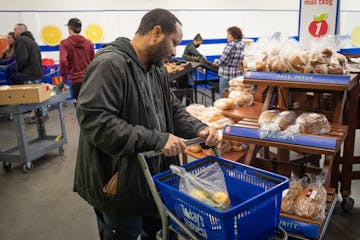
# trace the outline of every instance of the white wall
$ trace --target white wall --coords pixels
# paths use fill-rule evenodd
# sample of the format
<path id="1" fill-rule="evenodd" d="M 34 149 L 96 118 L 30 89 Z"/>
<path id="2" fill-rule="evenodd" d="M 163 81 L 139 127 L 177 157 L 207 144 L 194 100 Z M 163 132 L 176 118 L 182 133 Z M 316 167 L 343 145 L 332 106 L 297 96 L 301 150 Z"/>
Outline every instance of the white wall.
<path id="1" fill-rule="evenodd" d="M 202 34 L 205 39 L 224 39 L 226 35 L 226 28 L 235 25 L 241 27 L 246 37 L 254 37 L 269 36 L 278 31 L 290 36 L 298 36 L 298 13 L 300 4 L 299 0 L 200 0 L 196 1 L 190 0 L 173 1 L 165 0 L 142 0 L 130 1 L 108 0 L 89 1 L 83 0 L 72 1 L 18 0 L 13 0 L 1 4 L 0 15 L 0 35 L 11 31 L 15 23 L 20 22 L 27 24 L 29 29 L 34 35 L 39 45 L 44 46 L 40 36 L 41 29 L 46 25 L 54 25 L 63 31 L 63 39 L 68 36 L 65 24 L 70 17 L 79 17 L 82 21 L 84 30 L 88 24 L 95 23 L 103 27 L 105 35 L 102 42 L 108 42 L 120 36 L 132 37 L 144 13 L 150 9 L 158 7 L 170 9 L 182 22 L 184 31 L 184 40 L 190 40 L 198 32 Z M 341 0 L 340 29 L 340 34 L 349 34 L 354 26 L 360 24 L 360 0 Z M 209 44 L 201 46 L 199 50 L 206 55 L 220 55 L 225 44 Z M 58 52 L 43 52 L 43 56 L 58 59 Z M 177 50 L 178 57 L 182 54 L 184 46 L 179 46 Z"/>

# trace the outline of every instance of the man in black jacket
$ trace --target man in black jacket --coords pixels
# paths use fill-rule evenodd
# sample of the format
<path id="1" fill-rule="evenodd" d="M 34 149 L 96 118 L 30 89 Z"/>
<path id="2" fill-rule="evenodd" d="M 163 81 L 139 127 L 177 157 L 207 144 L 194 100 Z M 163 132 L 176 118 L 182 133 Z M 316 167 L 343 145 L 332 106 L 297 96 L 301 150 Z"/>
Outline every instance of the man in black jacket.
<path id="1" fill-rule="evenodd" d="M 36 84 L 40 83 L 40 80 L 43 73 L 42 64 L 41 51 L 32 34 L 28 29 L 26 25 L 22 23 L 15 24 L 14 31 L 16 40 L 15 47 L 15 55 L 16 75 L 16 79 L 15 84 Z M 45 121 L 48 117 L 48 110 L 46 106 L 44 106 L 36 110 L 43 121 Z M 36 123 L 36 116 L 35 111 L 25 116 L 26 123 Z"/>
<path id="2" fill-rule="evenodd" d="M 33 36 L 31 32 L 28 30 L 26 24 L 19 23 L 15 25 L 14 29 L 16 40 L 15 50 L 16 60 L 17 84 L 23 84 L 40 83 L 40 79 L 43 73 L 41 58 L 41 54 L 40 49 Z"/>
<path id="3" fill-rule="evenodd" d="M 161 226 L 151 194 L 137 161 L 136 157 L 138 153 L 151 150 L 162 150 L 165 156 L 152 158 L 147 160 L 151 173 L 155 174 L 167 169 L 171 163 L 179 164 L 178 155 L 185 149 L 184 138 L 188 139 L 198 136 L 207 137 L 206 144 L 212 146 L 216 145 L 219 141 L 216 129 L 211 128 L 189 115 L 185 108 L 169 89 L 167 72 L 162 66 L 165 59 L 175 55 L 175 48 L 180 42 L 183 36 L 181 22 L 169 11 L 162 9 L 155 9 L 145 14 L 133 39 L 119 38 L 98 51 L 95 58 L 89 66 L 84 77 L 84 81 L 78 98 L 77 115 L 80 127 L 80 135 L 77 160 L 75 172 L 74 189 L 78 194 L 94 207 L 97 216 L 100 238 L 104 240 L 113 239 L 137 239 L 142 229 L 148 234 L 141 239 L 155 239 L 155 233 Z M 102 189 L 117 172 L 118 172 L 116 193 L 110 194 Z"/>

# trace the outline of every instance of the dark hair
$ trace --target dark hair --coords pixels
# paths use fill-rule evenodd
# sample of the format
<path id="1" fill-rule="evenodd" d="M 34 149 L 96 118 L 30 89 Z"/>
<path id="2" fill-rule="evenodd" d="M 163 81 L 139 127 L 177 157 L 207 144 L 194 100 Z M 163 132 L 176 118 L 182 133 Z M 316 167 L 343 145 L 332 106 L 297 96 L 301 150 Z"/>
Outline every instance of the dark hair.
<path id="1" fill-rule="evenodd" d="M 9 32 L 8 35 L 9 35 L 15 40 L 16 39 L 15 34 L 14 32 Z"/>
<path id="2" fill-rule="evenodd" d="M 242 40 L 243 35 L 241 29 L 239 27 L 233 26 L 234 27 L 229 27 L 227 30 L 228 33 L 231 34 L 234 39 L 238 40 Z"/>
<path id="3" fill-rule="evenodd" d="M 200 41 L 201 40 L 202 42 L 203 39 L 201 35 L 200 34 L 199 32 L 198 35 L 197 33 L 193 40 L 196 40 Z"/>
<path id="4" fill-rule="evenodd" d="M 12 45 L 8 44 L 8 51 L 7 58 L 12 57 L 15 51 L 15 42 L 16 41 L 14 41 Z M 15 33 L 13 32 L 9 32 L 8 35 L 10 35 L 13 39 L 16 40 Z"/>
<path id="5" fill-rule="evenodd" d="M 176 25 L 177 21 L 180 25 L 182 25 L 180 21 L 172 13 L 167 10 L 163 9 L 153 9 L 144 15 L 136 32 L 136 34 L 139 34 L 144 35 L 148 32 L 152 30 L 155 26 L 160 26 L 164 34 L 170 34 L 176 32 Z"/>
<path id="6" fill-rule="evenodd" d="M 73 18 L 69 19 L 69 20 L 67 24 L 68 27 L 76 33 L 79 34 L 81 31 L 82 24 L 80 20 L 77 18 Z"/>

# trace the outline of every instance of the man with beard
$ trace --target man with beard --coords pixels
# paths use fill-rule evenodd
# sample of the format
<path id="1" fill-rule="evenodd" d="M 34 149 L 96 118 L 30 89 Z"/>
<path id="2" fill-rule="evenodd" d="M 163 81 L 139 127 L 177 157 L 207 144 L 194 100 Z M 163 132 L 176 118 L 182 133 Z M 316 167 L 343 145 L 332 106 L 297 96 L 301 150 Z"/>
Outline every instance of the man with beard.
<path id="1" fill-rule="evenodd" d="M 80 127 L 80 135 L 74 183 L 74 191 L 94 207 L 98 224 L 100 239 L 104 240 L 113 239 L 137 239 L 141 232 L 142 239 L 156 239 L 155 234 L 161 227 L 161 223 L 149 189 L 136 159 L 138 153 L 151 150 L 163 151 L 164 156 L 147 159 L 151 173 L 155 174 L 168 169 L 170 164 L 179 164 L 178 155 L 185 149 L 184 138 L 188 139 L 199 136 L 206 137 L 206 145 L 215 146 L 219 140 L 215 129 L 207 126 L 189 115 L 176 97 L 170 92 L 166 69 L 162 67 L 164 61 L 168 58 L 175 56 L 175 47 L 180 43 L 183 33 L 180 21 L 169 11 L 162 9 L 154 9 L 143 16 L 138 29 L 133 39 L 119 38 L 98 51 L 96 56 L 87 69 L 78 99 L 77 114 Z M 109 182 L 115 183 L 116 187 L 109 191 L 107 187 Z"/>

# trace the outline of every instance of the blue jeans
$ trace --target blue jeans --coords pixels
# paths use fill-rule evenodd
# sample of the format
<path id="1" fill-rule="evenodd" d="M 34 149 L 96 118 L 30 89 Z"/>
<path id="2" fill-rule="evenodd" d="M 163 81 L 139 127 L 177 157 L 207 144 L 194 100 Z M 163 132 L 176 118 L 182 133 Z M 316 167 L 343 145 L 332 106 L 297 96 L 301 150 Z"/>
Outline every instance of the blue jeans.
<path id="1" fill-rule="evenodd" d="M 229 79 L 223 78 L 225 77 L 220 77 L 219 82 L 219 92 L 220 96 L 223 96 L 223 91 L 228 88 L 229 88 Z"/>

